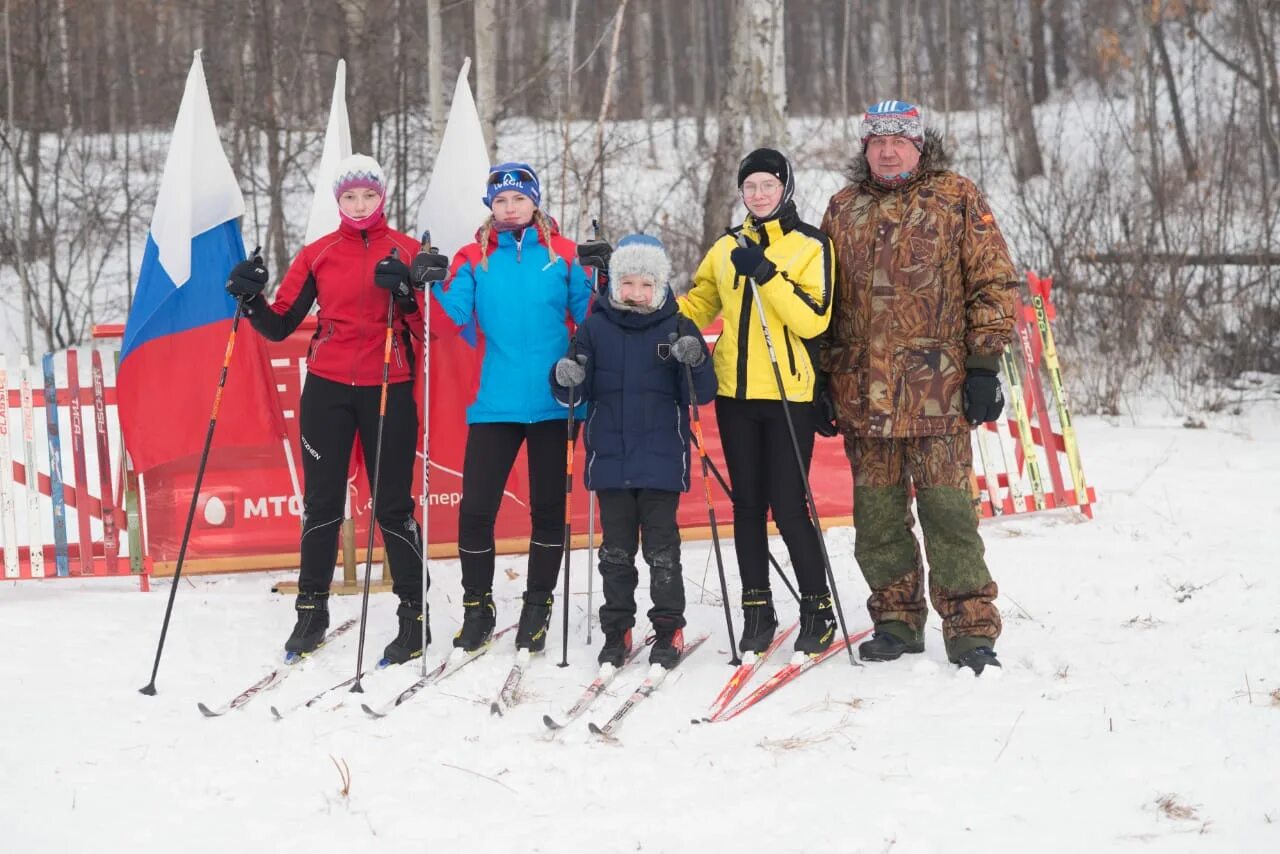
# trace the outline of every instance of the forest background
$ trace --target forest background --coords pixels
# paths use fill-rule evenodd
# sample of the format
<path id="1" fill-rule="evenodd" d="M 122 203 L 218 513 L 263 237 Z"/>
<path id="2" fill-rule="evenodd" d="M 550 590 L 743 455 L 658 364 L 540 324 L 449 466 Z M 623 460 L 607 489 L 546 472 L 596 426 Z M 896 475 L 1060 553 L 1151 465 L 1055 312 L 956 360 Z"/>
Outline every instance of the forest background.
<path id="1" fill-rule="evenodd" d="M 9 352 L 59 349 L 86 341 L 95 323 L 122 322 L 128 310 L 174 115 L 194 49 L 200 49 L 224 145 L 246 196 L 245 242 L 260 242 L 277 276 L 300 247 L 338 59 L 347 60 L 347 96 L 354 150 L 375 155 L 389 176 L 391 224 L 411 231 L 463 59 L 473 57 L 471 81 L 494 159 L 527 159 L 543 178 L 545 204 L 571 238 L 586 239 L 596 218 L 609 238 L 642 228 L 665 239 L 684 282 L 713 238 L 740 215 L 733 180 L 742 153 L 761 144 L 781 147 L 797 163 L 801 212 L 816 223 L 855 151 L 858 120 L 866 104 L 889 97 L 918 102 L 954 153 L 955 166 L 986 189 L 1019 266 L 1054 278 L 1059 337 L 1078 409 L 1117 415 L 1135 392 L 1156 390 L 1179 413 L 1240 407 L 1267 373 L 1280 373 L 1280 81 L 1278 0 L 373 0 L 4 0 L 0 28 L 0 307 Z"/>

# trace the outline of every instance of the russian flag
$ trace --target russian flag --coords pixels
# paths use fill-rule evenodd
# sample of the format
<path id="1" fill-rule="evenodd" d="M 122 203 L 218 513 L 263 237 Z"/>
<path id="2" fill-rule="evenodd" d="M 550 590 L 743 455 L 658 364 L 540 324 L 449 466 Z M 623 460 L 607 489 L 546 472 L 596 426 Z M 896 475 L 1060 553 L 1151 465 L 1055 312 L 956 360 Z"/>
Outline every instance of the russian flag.
<path id="1" fill-rule="evenodd" d="M 231 267 L 246 257 L 238 223 L 246 206 L 218 136 L 200 57 L 196 50 L 175 124 L 122 346 L 117 385 L 119 415 L 128 451 L 138 471 L 201 452 L 213 407 L 219 373 L 228 348 L 236 302 L 223 289 Z M 251 332 L 237 341 L 219 411 L 214 447 L 276 445 L 285 434 L 283 417 L 263 339 Z"/>

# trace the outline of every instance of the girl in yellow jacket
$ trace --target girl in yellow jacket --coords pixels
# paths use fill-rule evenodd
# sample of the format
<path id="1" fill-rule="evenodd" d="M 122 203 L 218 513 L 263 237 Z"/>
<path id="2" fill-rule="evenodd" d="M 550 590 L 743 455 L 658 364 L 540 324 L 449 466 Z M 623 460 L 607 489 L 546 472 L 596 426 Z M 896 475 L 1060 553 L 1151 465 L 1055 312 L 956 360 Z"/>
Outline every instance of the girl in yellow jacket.
<path id="1" fill-rule="evenodd" d="M 762 652 L 770 645 L 778 626 L 769 584 L 766 515 L 769 508 L 789 552 L 801 592 L 801 624 L 794 648 L 813 655 L 826 649 L 834 639 L 835 623 L 816 528 L 811 517 L 759 317 L 747 276 L 756 279 L 782 377 L 782 389 L 790 409 L 806 470 L 812 455 L 815 417 L 812 405 L 817 367 L 807 341 L 824 333 L 830 320 L 835 261 L 829 239 L 822 231 L 800 220 L 793 201 L 794 177 L 791 165 L 779 151 L 760 148 L 746 156 L 738 169 L 738 189 L 749 213 L 743 224 L 718 240 L 700 263 L 691 290 L 679 300 L 680 310 L 702 329 L 722 314 L 724 325 L 713 356 L 718 384 L 715 412 L 733 491 L 735 546 L 742 581 L 744 626 L 740 650 Z"/>

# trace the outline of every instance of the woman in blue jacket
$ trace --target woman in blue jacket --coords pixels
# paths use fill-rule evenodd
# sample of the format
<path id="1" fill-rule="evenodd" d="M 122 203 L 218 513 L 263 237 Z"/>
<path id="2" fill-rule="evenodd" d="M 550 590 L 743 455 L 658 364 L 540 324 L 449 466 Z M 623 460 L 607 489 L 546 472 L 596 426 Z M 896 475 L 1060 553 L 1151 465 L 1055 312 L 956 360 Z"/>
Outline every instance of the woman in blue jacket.
<path id="1" fill-rule="evenodd" d="M 679 313 L 669 286 L 672 266 L 660 242 L 651 236 L 635 235 L 622 238 L 608 263 L 608 290 L 580 328 L 568 356 L 558 361 L 552 378 L 557 397 L 567 402 L 568 388 L 578 386 L 589 406 L 585 437 L 587 455 L 586 486 L 598 494 L 603 534 L 599 565 L 604 595 L 599 621 L 605 637 L 598 662 L 620 668 L 631 648 L 631 628 L 635 625 L 636 554 L 641 548 L 650 570 L 651 620 L 655 635 L 649 661 L 671 669 L 682 653 L 685 601 L 676 514 L 681 494 L 690 487 L 689 403 L 709 403 L 715 396 L 717 381 L 703 337 L 693 323 Z M 693 389 L 689 389 L 687 365 L 692 371 Z"/>
<path id="2" fill-rule="evenodd" d="M 583 268 L 575 263 L 576 244 L 560 236 L 555 222 L 540 210 L 540 184 L 534 171 L 525 163 L 505 163 L 491 168 L 484 201 L 493 214 L 477 233 L 477 240 L 455 254 L 449 280 L 432 288 L 431 330 L 435 335 L 456 334 L 474 318 L 484 342 L 478 394 L 467 410 L 468 433 L 464 456 L 458 542 L 464 589 L 464 621 L 453 646 L 472 651 L 490 640 L 497 620 L 492 591 L 495 564 L 494 527 L 505 484 L 522 443 L 527 446 L 531 524 L 527 584 L 515 645 L 536 653 L 544 648 L 563 549 L 566 408 L 554 399 L 545 377 L 567 348 L 571 329 L 586 316 L 592 288 Z"/>

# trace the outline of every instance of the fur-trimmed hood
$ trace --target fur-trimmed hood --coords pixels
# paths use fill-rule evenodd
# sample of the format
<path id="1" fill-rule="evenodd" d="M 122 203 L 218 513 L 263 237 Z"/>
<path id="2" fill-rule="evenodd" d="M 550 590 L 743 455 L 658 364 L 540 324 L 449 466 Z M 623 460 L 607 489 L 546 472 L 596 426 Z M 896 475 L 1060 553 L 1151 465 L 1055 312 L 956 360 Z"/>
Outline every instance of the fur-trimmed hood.
<path id="1" fill-rule="evenodd" d="M 940 133 L 928 127 L 923 134 L 925 139 L 920 161 L 911 179 L 903 187 L 909 186 L 924 175 L 946 171 L 950 168 L 951 158 Z M 847 167 L 845 173 L 851 184 L 873 183 L 868 161 L 863 150 L 859 150 Z M 889 189 L 872 184 L 882 189 Z"/>

